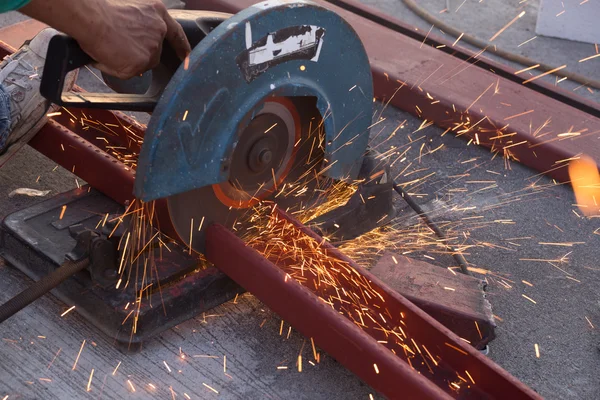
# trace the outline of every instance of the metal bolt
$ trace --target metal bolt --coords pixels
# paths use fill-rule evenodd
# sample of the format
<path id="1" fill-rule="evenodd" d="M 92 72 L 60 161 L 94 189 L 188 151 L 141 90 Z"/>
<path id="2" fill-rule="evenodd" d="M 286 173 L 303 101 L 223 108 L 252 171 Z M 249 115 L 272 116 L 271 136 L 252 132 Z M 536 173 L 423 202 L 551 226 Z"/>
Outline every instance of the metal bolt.
<path id="1" fill-rule="evenodd" d="M 272 151 L 268 149 L 264 149 L 259 155 L 259 162 L 263 164 L 267 164 L 271 162 L 272 158 Z"/>

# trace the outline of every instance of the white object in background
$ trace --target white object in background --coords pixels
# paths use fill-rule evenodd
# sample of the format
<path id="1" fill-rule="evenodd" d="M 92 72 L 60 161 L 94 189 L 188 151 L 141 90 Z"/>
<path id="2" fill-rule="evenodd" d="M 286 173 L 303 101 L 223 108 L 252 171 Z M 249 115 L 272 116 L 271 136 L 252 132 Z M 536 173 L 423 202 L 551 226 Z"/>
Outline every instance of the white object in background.
<path id="1" fill-rule="evenodd" d="M 32 197 L 43 197 L 49 194 L 51 190 L 45 190 L 43 191 L 35 189 L 27 188 L 19 188 L 14 190 L 8 194 L 8 197 L 11 198 L 17 195 L 24 195 Z"/>
<path id="2" fill-rule="evenodd" d="M 595 44 L 600 42 L 600 1 L 596 0 L 589 0 L 581 4 L 583 0 L 541 0 L 540 6 L 537 19 L 536 34 L 553 37 Z"/>

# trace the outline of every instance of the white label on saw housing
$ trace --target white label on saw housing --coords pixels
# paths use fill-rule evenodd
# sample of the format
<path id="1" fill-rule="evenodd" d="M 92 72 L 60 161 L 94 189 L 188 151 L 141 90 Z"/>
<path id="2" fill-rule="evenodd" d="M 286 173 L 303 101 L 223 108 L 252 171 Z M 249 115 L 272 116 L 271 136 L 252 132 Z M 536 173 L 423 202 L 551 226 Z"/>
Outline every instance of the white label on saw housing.
<path id="1" fill-rule="evenodd" d="M 246 22 L 245 27 L 245 33 L 246 49 L 250 49 L 252 45 L 252 31 L 251 24 L 250 22 Z"/>
<path id="2" fill-rule="evenodd" d="M 291 36 L 280 42 L 276 43 L 273 40 L 273 35 L 268 35 L 266 44 L 249 52 L 249 65 L 251 66 L 263 64 L 313 47 L 318 46 L 317 52 L 311 61 L 318 62 L 319 57 L 322 45 L 322 40 L 317 39 L 317 32 L 320 28 L 310 24 L 310 29 L 301 34 Z"/>
<path id="3" fill-rule="evenodd" d="M 291 7 L 289 8 L 296 7 L 302 7 L 305 5 L 310 5 L 311 3 L 307 1 L 303 0 L 269 0 L 271 1 L 266 1 L 255 4 L 250 7 L 261 9 L 266 9 L 280 5 L 287 5 Z"/>

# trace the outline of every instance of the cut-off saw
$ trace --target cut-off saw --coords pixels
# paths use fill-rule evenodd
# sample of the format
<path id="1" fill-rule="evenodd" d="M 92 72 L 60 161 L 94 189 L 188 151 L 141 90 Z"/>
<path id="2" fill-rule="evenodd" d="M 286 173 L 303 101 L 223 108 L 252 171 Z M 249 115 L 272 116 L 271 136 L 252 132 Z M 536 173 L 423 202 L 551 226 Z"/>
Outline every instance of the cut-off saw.
<path id="1" fill-rule="evenodd" d="M 63 106 L 152 112 L 139 157 L 135 185 L 135 197 L 145 202 L 166 198 L 171 224 L 181 240 L 195 250 L 202 253 L 204 229 L 214 221 L 241 230 L 248 210 L 265 200 L 275 201 L 282 209 L 305 209 L 318 199 L 323 181 L 358 181 L 367 147 L 372 116 L 373 88 L 369 62 L 362 43 L 350 25 L 333 12 L 309 2 L 268 1 L 253 6 L 235 15 L 198 11 L 170 11 L 176 20 L 182 25 L 193 47 L 190 57 L 182 63 L 166 44 L 160 66 L 134 82 L 105 77 L 109 86 L 122 94 L 61 93 L 65 73 L 94 61 L 83 53 L 73 39 L 67 37 L 55 38 L 48 51 L 56 59 L 62 60 L 59 72 L 48 74 L 59 79 L 44 79 L 42 91 L 46 97 Z"/>
<path id="2" fill-rule="evenodd" d="M 306 223 L 314 230 L 336 240 L 351 239 L 390 221 L 395 215 L 389 169 L 368 146 L 373 106 L 373 86 L 368 57 L 354 29 L 336 13 L 307 1 L 264 1 L 234 15 L 206 11 L 174 10 L 168 11 L 182 26 L 193 49 L 186 61 L 181 61 L 165 41 L 159 66 L 141 76 L 126 81 L 102 75 L 112 93 L 63 92 L 65 77 L 70 71 L 95 63 L 72 38 L 59 34 L 50 43 L 40 91 L 47 99 L 70 110 L 110 110 L 151 112 L 135 168 L 134 197 L 144 204 L 161 204 L 151 209 L 158 228 L 181 244 L 162 252 L 162 246 L 144 245 L 146 252 L 154 252 L 152 275 L 127 272 L 123 250 L 130 236 L 139 236 L 122 216 L 128 205 L 121 205 L 92 190 L 75 190 L 11 215 L 4 220 L 2 256 L 39 282 L 3 307 L 0 317 L 2 321 L 51 289 L 62 299 L 120 342 L 139 342 L 229 299 L 243 290 L 214 268 L 199 269 L 195 252 L 203 254 L 206 228 L 217 222 L 242 236 L 252 229 L 257 208 L 275 205 L 289 213 L 308 213 L 329 200 L 331 186 L 344 182 L 354 185 L 354 195 Z M 137 300 L 140 287 L 149 288 L 146 298 L 163 304 L 164 311 L 156 307 L 140 307 L 132 330 L 126 305 Z"/>

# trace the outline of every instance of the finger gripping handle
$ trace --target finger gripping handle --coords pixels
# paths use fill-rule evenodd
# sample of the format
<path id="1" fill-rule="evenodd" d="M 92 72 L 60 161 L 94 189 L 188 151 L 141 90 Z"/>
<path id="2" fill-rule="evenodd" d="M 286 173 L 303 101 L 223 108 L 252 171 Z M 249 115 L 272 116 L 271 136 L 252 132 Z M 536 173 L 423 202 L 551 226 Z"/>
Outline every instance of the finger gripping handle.
<path id="1" fill-rule="evenodd" d="M 84 51 L 74 38 L 59 33 L 50 40 L 43 72 L 40 93 L 51 102 L 65 107 L 86 108 L 96 108 L 127 111 L 152 111 L 156 105 L 161 91 L 169 80 L 159 71 L 153 71 L 153 84 L 150 90 L 145 94 L 90 93 L 86 92 L 63 92 L 64 84 L 68 73 L 74 70 L 95 62 L 95 60 Z"/>
<path id="2" fill-rule="evenodd" d="M 126 111 L 153 111 L 164 89 L 182 62 L 167 40 L 163 43 L 160 64 L 151 71 L 151 82 L 145 94 L 113 93 L 63 92 L 67 74 L 76 69 L 95 62 L 79 45 L 76 40 L 63 34 L 56 35 L 50 40 L 45 63 L 40 90 L 41 94 L 51 102 L 65 107 L 82 108 L 96 108 Z M 202 40 L 216 27 L 231 15 L 207 11 L 169 10 L 170 15 L 181 25 L 192 48 Z"/>
<path id="3" fill-rule="evenodd" d="M 95 61 L 87 54 L 83 51 L 75 39 L 65 35 L 60 34 L 53 37 L 49 43 L 42 79 L 40 90 L 41 94 L 47 99 L 56 104 L 62 105 L 62 93 L 67 73 L 91 63 Z"/>

